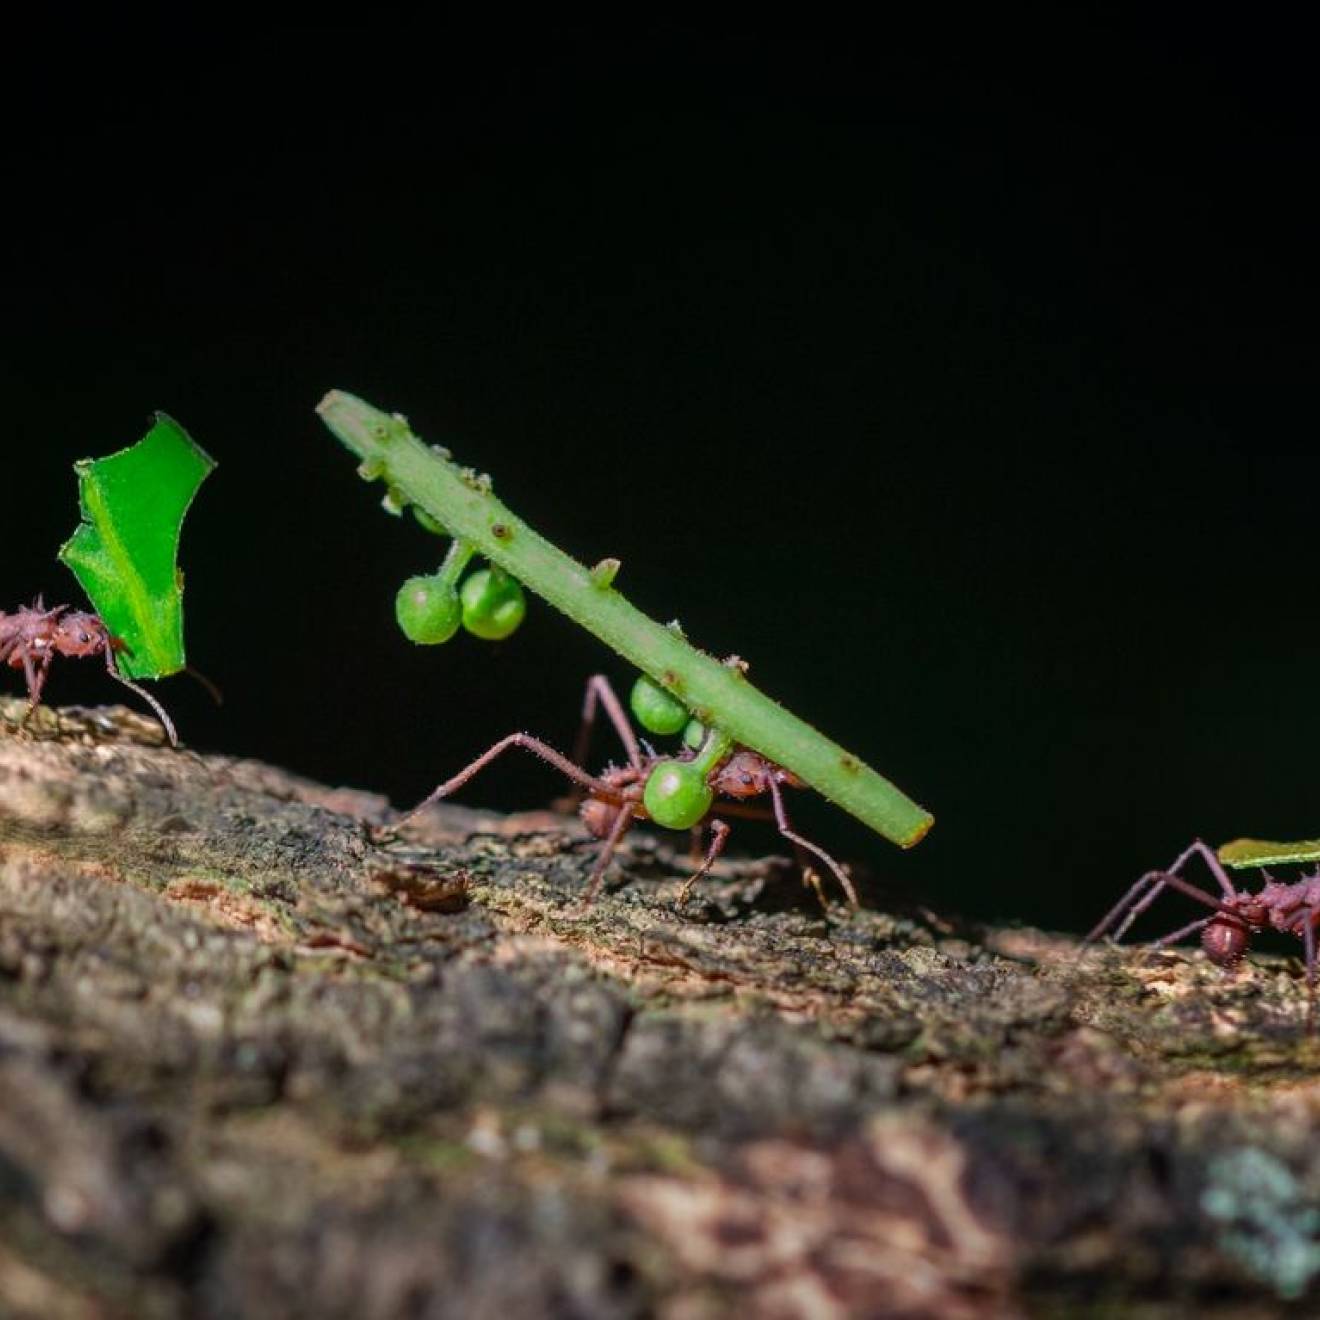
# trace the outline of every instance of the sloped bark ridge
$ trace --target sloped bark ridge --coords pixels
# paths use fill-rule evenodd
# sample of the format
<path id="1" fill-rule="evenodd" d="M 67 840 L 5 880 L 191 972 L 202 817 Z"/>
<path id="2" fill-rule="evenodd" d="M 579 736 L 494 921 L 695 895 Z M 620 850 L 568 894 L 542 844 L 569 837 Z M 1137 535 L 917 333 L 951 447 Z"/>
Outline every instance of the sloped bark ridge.
<path id="1" fill-rule="evenodd" d="M 968 931 L 868 888 L 871 911 L 826 913 L 780 861 L 730 863 L 677 910 L 687 860 L 639 833 L 609 891 L 586 913 L 577 906 L 592 849 L 561 817 L 437 809 L 401 843 L 371 841 L 389 805 L 369 793 L 325 788 L 259 763 L 161 748 L 157 727 L 122 709 L 41 711 L 20 731 L 21 702 L 0 701 L 0 1314 L 52 1316 L 487 1316 L 532 1315 L 970 1316 L 1312 1312 L 1320 1279 L 1320 1153 L 1313 1138 L 1320 1048 L 1305 1030 L 1305 997 L 1295 960 L 1256 958 L 1229 978 L 1193 954 L 1095 950 L 1028 930 Z"/>

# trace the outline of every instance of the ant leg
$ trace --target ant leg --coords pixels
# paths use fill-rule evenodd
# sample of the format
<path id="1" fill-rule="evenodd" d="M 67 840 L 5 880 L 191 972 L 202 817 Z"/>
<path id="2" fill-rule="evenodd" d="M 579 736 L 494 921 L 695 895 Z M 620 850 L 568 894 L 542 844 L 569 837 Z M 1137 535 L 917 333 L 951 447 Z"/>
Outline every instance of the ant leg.
<path id="1" fill-rule="evenodd" d="M 1226 900 L 1232 903 L 1237 896 L 1232 884 L 1213 850 L 1198 839 L 1186 848 L 1167 870 L 1166 874 L 1180 875 L 1183 866 L 1193 856 L 1200 856 L 1217 881 Z M 1161 883 L 1156 885 L 1148 895 L 1135 905 L 1113 937 L 1119 941 L 1137 918 L 1152 904 L 1165 887 Z"/>
<path id="2" fill-rule="evenodd" d="M 593 904 L 597 896 L 609 864 L 619 843 L 633 822 L 634 818 L 630 809 L 623 807 L 619 811 L 609 833 L 601 846 L 595 863 L 589 876 L 587 886 L 582 899 L 577 908 L 578 912 L 584 911 Z"/>
<path id="3" fill-rule="evenodd" d="M 1222 865 L 1213 851 L 1200 840 L 1195 840 L 1164 870 L 1148 872 L 1139 879 L 1086 937 L 1082 944 L 1090 943 L 1101 937 L 1112 924 L 1126 913 L 1126 917 L 1114 935 L 1114 940 L 1120 940 L 1133 923 L 1162 893 L 1169 876 L 1179 874 L 1183 866 L 1194 856 L 1200 856 L 1215 877 L 1225 898 L 1231 901 L 1236 898 L 1236 893 Z M 1148 884 L 1152 885 L 1150 891 L 1138 900 L 1141 889 Z"/>
<path id="4" fill-rule="evenodd" d="M 1308 1034 L 1314 1033 L 1315 1026 L 1316 941 L 1315 924 L 1320 914 L 1320 909 L 1312 907 L 1306 913 L 1304 927 L 1304 942 L 1306 966 L 1307 998 L 1307 1028 Z"/>
<path id="5" fill-rule="evenodd" d="M 599 674 L 589 677 L 585 691 L 581 723 L 574 748 L 573 760 L 579 764 L 585 763 L 598 702 L 603 707 L 625 750 L 631 767 L 639 771 L 644 768 L 640 748 L 629 720 L 607 677 Z"/>
<path id="6" fill-rule="evenodd" d="M 44 650 L 34 665 L 30 648 L 25 644 L 20 646 L 29 699 L 28 712 L 29 716 L 40 702 L 40 697 L 46 681 L 54 652 L 50 649 Z"/>
<path id="7" fill-rule="evenodd" d="M 217 684 L 206 675 L 199 670 L 190 665 L 186 665 L 183 671 L 203 688 L 217 707 L 223 707 L 224 703 L 223 693 Z"/>
<path id="8" fill-rule="evenodd" d="M 392 834 L 431 804 L 454 793 L 500 755 L 511 747 L 522 747 L 549 763 L 576 784 L 613 805 L 622 805 L 623 801 L 616 789 L 586 772 L 547 744 L 527 734 L 519 732 L 505 737 L 448 780 L 444 781 L 416 806 L 379 832 L 384 836 Z M 630 818 L 630 812 L 623 812 L 625 816 Z"/>
<path id="9" fill-rule="evenodd" d="M 828 866 L 840 883 L 852 908 L 858 909 L 860 905 L 855 889 L 846 871 L 824 850 L 796 833 L 791 829 L 784 806 L 780 786 L 771 774 L 768 780 L 774 811 L 775 822 L 781 835 L 815 855 Z"/>
<path id="10" fill-rule="evenodd" d="M 711 829 L 711 842 L 699 867 L 684 883 L 678 896 L 677 903 L 680 907 L 684 905 L 694 884 L 711 870 L 714 863 L 722 853 L 731 830 L 722 820 L 712 819 L 710 823 Z"/>
<path id="11" fill-rule="evenodd" d="M 1093 943 L 1104 935 L 1115 921 L 1124 915 L 1144 888 L 1154 885 L 1143 904 L 1143 908 L 1163 889 L 1162 880 L 1167 873 L 1163 871 L 1155 870 L 1146 873 L 1137 881 L 1128 890 L 1087 935 L 1082 941 L 1083 945 Z M 1129 920 L 1124 922 L 1122 929 L 1126 930 L 1132 919 L 1129 913 Z"/>
<path id="12" fill-rule="evenodd" d="M 1178 929 L 1173 932 L 1151 942 L 1150 949 L 1162 948 L 1173 944 L 1190 934 L 1205 927 L 1213 921 L 1218 920 L 1218 914 L 1198 919 Z"/>
<path id="13" fill-rule="evenodd" d="M 31 650 L 26 642 L 20 642 L 14 649 L 21 656 L 28 693 L 28 705 L 18 727 L 25 728 L 40 701 L 54 652 L 45 650 L 34 664 Z"/>
<path id="14" fill-rule="evenodd" d="M 117 668 L 112 647 L 107 646 L 105 650 L 107 671 L 110 676 L 144 700 L 152 709 L 164 729 L 172 747 L 178 749 L 177 731 L 171 719 L 159 701 L 143 688 L 123 675 Z"/>

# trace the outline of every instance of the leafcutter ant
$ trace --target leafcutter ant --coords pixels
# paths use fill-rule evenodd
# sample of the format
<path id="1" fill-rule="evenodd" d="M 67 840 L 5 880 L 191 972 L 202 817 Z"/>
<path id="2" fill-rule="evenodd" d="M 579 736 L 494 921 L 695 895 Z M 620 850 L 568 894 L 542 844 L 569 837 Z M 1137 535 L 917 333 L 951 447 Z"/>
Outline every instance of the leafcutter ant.
<path id="1" fill-rule="evenodd" d="M 661 756 L 638 738 L 607 677 L 595 674 L 587 683 L 576 757 L 571 760 L 541 740 L 521 731 L 508 735 L 433 790 L 421 803 L 380 832 L 389 836 L 430 805 L 453 794 L 508 749 L 518 747 L 531 752 L 557 769 L 583 792 L 578 811 L 590 834 L 602 842 L 581 903 L 584 908 L 594 901 L 610 861 L 629 828 L 637 821 L 650 821 L 670 829 L 693 830 L 698 840 L 703 826 L 710 825 L 710 840 L 698 867 L 683 886 L 678 900 L 683 903 L 695 882 L 708 873 L 723 850 L 731 830 L 715 813 L 717 798 L 732 799 L 719 805 L 722 816 L 772 818 L 781 836 L 822 861 L 837 878 L 853 908 L 859 906 L 856 891 L 846 870 L 821 848 L 793 831 L 784 806 L 782 787 L 804 787 L 798 776 L 749 748 L 737 745 L 719 731 L 698 726 L 676 700 L 643 677 L 632 691 L 632 710 L 649 732 L 674 733 L 686 727 L 683 749 L 673 756 Z M 581 767 L 598 708 L 602 706 L 623 747 L 627 763 L 609 766 L 597 776 Z M 770 812 L 750 806 L 747 800 L 769 794 Z"/>
<path id="2" fill-rule="evenodd" d="M 162 725 L 172 746 L 178 746 L 176 729 L 166 711 L 153 696 L 121 673 L 116 664 L 116 653 L 126 649 L 125 644 L 111 633 L 98 615 L 62 605 L 46 609 L 40 595 L 33 604 L 10 613 L 0 612 L 0 664 L 24 670 L 29 700 L 27 717 L 39 703 L 52 661 L 57 654 L 74 658 L 88 658 L 99 654 L 104 655 L 106 668 L 110 676 L 140 697 L 150 706 Z"/>
<path id="3" fill-rule="evenodd" d="M 1179 855 L 1168 869 L 1149 871 L 1139 879 L 1086 937 L 1087 944 L 1109 934 L 1119 941 L 1137 919 L 1167 889 L 1174 889 L 1210 909 L 1210 914 L 1192 921 L 1153 942 L 1152 947 L 1165 947 L 1199 930 L 1205 955 L 1217 965 L 1228 969 L 1242 960 L 1255 933 L 1271 929 L 1294 935 L 1303 941 L 1308 999 L 1308 1016 L 1313 1016 L 1317 963 L 1316 928 L 1320 921 L 1320 869 L 1291 883 L 1277 881 L 1264 871 L 1264 885 L 1255 893 L 1234 886 L 1222 862 L 1245 867 L 1265 860 L 1292 861 L 1320 860 L 1320 847 L 1312 851 L 1297 846 L 1260 844 L 1244 839 L 1216 852 L 1198 839 Z M 1219 885 L 1219 897 L 1181 877 L 1182 868 L 1194 857 L 1200 857 Z"/>

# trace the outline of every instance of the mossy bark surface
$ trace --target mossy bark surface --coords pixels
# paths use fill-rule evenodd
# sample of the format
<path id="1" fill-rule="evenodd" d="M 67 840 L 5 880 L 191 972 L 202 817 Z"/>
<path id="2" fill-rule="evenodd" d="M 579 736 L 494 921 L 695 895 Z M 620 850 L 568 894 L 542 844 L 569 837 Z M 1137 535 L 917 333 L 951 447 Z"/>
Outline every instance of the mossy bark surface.
<path id="1" fill-rule="evenodd" d="M 20 732 L 21 702 L 0 701 L 0 1315 L 55 1317 L 800 1316 L 1313 1315 L 1320 1295 L 1320 1042 L 1306 1031 L 1304 989 L 1296 960 L 1256 956 L 1227 976 L 1190 951 L 1093 950 L 1029 929 L 972 929 L 895 900 L 861 876 L 866 910 L 824 909 L 781 860 L 733 861 L 677 909 L 687 858 L 638 830 L 594 908 L 577 910 L 593 847 L 574 825 L 546 811 L 510 817 L 439 807 L 388 847 L 371 840 L 389 805 L 371 793 L 322 787 L 265 764 L 162 748 L 157 727 L 125 711 L 43 710 Z"/>

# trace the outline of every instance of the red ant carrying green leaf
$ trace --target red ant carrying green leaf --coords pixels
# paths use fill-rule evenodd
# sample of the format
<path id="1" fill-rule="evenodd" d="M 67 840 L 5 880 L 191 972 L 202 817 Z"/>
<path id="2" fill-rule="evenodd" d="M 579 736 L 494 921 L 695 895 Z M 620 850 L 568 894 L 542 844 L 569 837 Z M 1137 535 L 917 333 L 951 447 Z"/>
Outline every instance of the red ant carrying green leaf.
<path id="1" fill-rule="evenodd" d="M 182 576 L 176 565 L 180 526 L 197 489 L 216 464 L 175 421 L 159 412 L 151 429 L 138 443 L 108 457 L 76 463 L 83 521 L 58 555 L 77 577 L 95 607 L 95 614 L 61 605 L 47 609 L 39 596 L 33 605 L 0 615 L 0 663 L 24 671 L 28 694 L 27 718 L 38 705 L 54 658 L 103 656 L 108 674 L 150 704 L 173 746 L 178 742 L 174 724 L 160 703 L 134 680 L 156 678 L 189 670 L 185 660 L 182 625 Z"/>
<path id="2" fill-rule="evenodd" d="M 588 682 L 577 755 L 571 761 L 543 741 L 524 733 L 511 733 L 441 785 L 382 834 L 392 834 L 433 803 L 451 795 L 504 752 L 519 746 L 552 765 L 586 793 L 579 810 L 589 832 L 602 843 L 582 900 L 584 908 L 594 900 L 613 855 L 628 829 L 637 821 L 648 821 L 673 830 L 693 830 L 698 841 L 707 822 L 712 836 L 699 865 L 680 891 L 680 905 L 721 854 L 730 832 L 728 824 L 713 815 L 718 797 L 733 799 L 717 809 L 726 814 L 763 816 L 764 812 L 744 808 L 745 800 L 769 793 L 773 818 L 781 835 L 801 850 L 814 854 L 834 873 L 853 908 L 859 906 L 856 891 L 845 868 L 819 847 L 792 830 L 784 806 L 781 786 L 803 787 L 796 775 L 749 748 L 735 746 L 728 737 L 691 719 L 684 708 L 643 674 L 633 687 L 630 703 L 633 714 L 646 731 L 661 735 L 685 732 L 681 751 L 664 758 L 639 741 L 607 677 L 596 674 Z M 596 777 L 581 766 L 598 704 L 603 707 L 625 750 L 627 765 L 609 767 Z"/>
<path id="3" fill-rule="evenodd" d="M 479 637 L 503 638 L 519 626 L 525 610 L 524 587 L 544 598 L 641 670 L 646 682 L 634 690 L 633 713 L 648 732 L 677 732 L 693 724 L 682 750 L 667 757 L 642 749 L 614 693 L 602 677 L 591 679 L 587 692 L 588 727 L 597 703 L 603 705 L 627 752 L 627 764 L 593 776 L 580 764 L 584 743 L 573 760 L 526 733 L 511 734 L 436 788 L 421 805 L 449 796 L 510 747 L 523 747 L 550 763 L 585 792 L 584 820 L 603 846 L 589 879 L 585 902 L 595 896 L 611 856 L 627 829 L 639 819 L 686 831 L 709 821 L 712 839 L 693 880 L 708 872 L 724 846 L 729 827 L 713 815 L 717 798 L 730 799 L 720 808 L 727 815 L 745 814 L 745 799 L 769 795 L 772 817 L 783 837 L 826 863 L 854 905 L 857 896 L 846 871 L 823 850 L 794 833 L 784 809 L 782 787 L 810 786 L 900 846 L 911 847 L 926 834 L 934 818 L 878 773 L 759 692 L 748 680 L 744 662 L 725 663 L 690 646 L 676 624 L 661 626 L 633 607 L 614 587 L 620 561 L 606 557 L 589 569 L 558 550 L 494 497 L 489 478 L 453 464 L 447 451 L 423 444 L 402 419 L 336 390 L 317 409 L 330 429 L 360 460 L 359 475 L 386 483 L 385 509 L 397 515 L 411 505 L 424 528 L 454 538 L 438 572 L 406 582 L 395 604 L 404 633 L 417 642 L 446 642 L 461 626 Z M 460 584 L 463 571 L 478 552 L 491 563 Z"/>
<path id="4" fill-rule="evenodd" d="M 1086 937 L 1086 944 L 1108 935 L 1119 941 L 1135 922 L 1167 889 L 1177 891 L 1212 911 L 1155 940 L 1152 947 L 1165 947 L 1199 931 L 1205 955 L 1218 966 L 1230 969 L 1243 959 L 1254 935 L 1269 928 L 1299 937 L 1303 942 L 1308 1000 L 1308 1019 L 1313 1021 L 1317 963 L 1316 925 L 1320 925 L 1320 868 L 1291 882 L 1276 881 L 1264 867 L 1320 861 L 1320 840 L 1279 843 L 1243 838 L 1224 845 L 1216 852 L 1197 839 L 1166 869 L 1147 872 L 1125 894 Z M 1183 878 L 1183 867 L 1195 857 L 1206 865 L 1219 888 L 1219 897 Z M 1257 892 L 1236 888 L 1225 869 L 1261 869 L 1266 879 Z"/>

